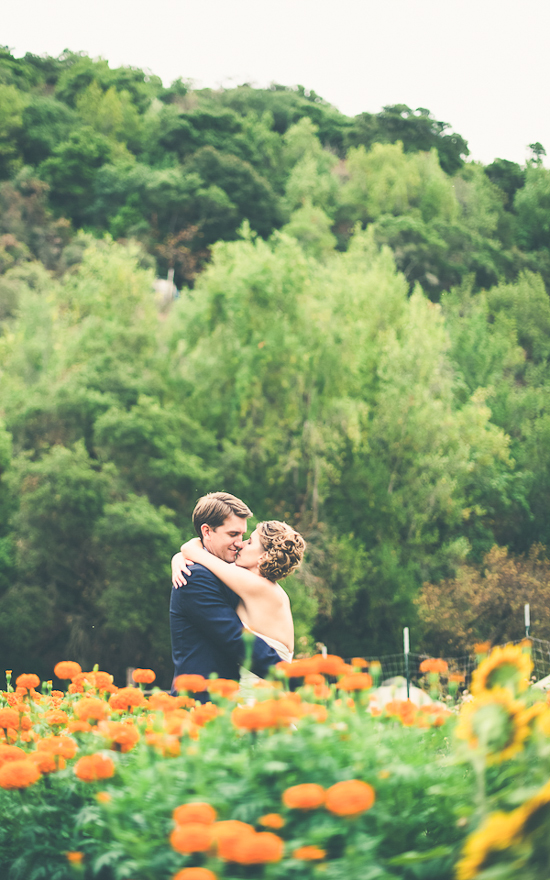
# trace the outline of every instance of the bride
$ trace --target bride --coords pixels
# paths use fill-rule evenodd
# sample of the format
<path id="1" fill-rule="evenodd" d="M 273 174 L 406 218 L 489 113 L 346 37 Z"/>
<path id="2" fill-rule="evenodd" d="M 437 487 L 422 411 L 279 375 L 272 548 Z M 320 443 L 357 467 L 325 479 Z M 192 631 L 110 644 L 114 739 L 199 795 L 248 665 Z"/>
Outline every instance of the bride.
<path id="1" fill-rule="evenodd" d="M 200 539 L 195 538 L 182 545 L 180 554 L 176 554 L 172 560 L 172 581 L 175 589 L 186 583 L 182 573 L 182 562 L 186 560 L 203 565 L 240 597 L 236 611 L 245 628 L 261 638 L 277 651 L 283 660 L 291 660 L 294 648 L 294 630 L 289 598 L 277 581 L 289 575 L 301 562 L 305 548 L 305 542 L 301 535 L 285 523 L 277 521 L 260 522 L 239 552 L 235 563 L 228 563 L 205 550 Z"/>

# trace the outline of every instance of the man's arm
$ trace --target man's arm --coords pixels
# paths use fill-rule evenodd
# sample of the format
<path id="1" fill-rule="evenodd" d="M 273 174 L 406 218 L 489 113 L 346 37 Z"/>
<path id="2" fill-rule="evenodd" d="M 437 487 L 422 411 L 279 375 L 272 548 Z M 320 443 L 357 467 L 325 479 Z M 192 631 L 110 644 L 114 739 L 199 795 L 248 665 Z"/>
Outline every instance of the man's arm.
<path id="1" fill-rule="evenodd" d="M 242 637 L 243 625 L 236 613 L 224 599 L 219 589 L 219 583 L 213 574 L 202 566 L 195 565 L 186 585 L 177 590 L 175 597 L 176 607 L 181 606 L 181 611 L 189 618 L 205 637 L 239 663 L 243 660 L 245 653 L 244 643 Z M 252 671 L 263 677 L 271 665 L 279 662 L 281 658 L 274 649 L 261 639 L 256 637 L 252 657 Z"/>

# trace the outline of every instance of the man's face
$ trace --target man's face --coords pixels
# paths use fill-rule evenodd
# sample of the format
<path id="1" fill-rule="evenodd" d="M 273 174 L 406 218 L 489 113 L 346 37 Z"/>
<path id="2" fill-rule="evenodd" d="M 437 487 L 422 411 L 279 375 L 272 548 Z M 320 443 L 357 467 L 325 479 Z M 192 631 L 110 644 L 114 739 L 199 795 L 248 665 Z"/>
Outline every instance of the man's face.
<path id="1" fill-rule="evenodd" d="M 243 536 L 246 530 L 247 522 L 247 518 L 231 514 L 221 525 L 214 529 L 205 524 L 202 527 L 203 543 L 205 548 L 211 553 L 221 559 L 229 563 L 234 562 L 237 554 L 243 545 Z"/>

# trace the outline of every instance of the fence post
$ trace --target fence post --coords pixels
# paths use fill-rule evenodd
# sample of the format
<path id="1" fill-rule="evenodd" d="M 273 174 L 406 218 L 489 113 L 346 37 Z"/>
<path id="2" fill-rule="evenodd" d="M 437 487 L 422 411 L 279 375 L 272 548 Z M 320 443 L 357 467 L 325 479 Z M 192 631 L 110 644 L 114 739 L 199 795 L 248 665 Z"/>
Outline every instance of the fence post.
<path id="1" fill-rule="evenodd" d="M 404 648 L 405 662 L 406 680 L 407 692 L 407 699 L 409 699 L 410 693 L 410 680 L 409 657 L 409 628 L 405 627 L 403 631 Z"/>
<path id="2" fill-rule="evenodd" d="M 525 635 L 527 639 L 529 637 L 530 623 L 530 606 L 528 602 L 524 606 L 524 613 L 525 631 Z"/>

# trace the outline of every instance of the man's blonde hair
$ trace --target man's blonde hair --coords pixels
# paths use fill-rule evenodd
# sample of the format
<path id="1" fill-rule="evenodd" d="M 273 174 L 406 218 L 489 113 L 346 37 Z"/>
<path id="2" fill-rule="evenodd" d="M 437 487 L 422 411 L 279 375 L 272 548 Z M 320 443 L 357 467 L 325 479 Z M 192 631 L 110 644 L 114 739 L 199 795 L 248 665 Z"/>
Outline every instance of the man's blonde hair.
<path id="1" fill-rule="evenodd" d="M 215 529 L 222 524 L 232 513 L 241 518 L 252 517 L 252 512 L 245 503 L 232 494 L 224 492 L 212 492 L 200 498 L 195 507 L 192 518 L 196 533 L 202 540 L 202 525 L 206 524 Z"/>

